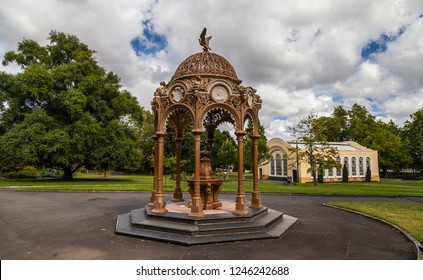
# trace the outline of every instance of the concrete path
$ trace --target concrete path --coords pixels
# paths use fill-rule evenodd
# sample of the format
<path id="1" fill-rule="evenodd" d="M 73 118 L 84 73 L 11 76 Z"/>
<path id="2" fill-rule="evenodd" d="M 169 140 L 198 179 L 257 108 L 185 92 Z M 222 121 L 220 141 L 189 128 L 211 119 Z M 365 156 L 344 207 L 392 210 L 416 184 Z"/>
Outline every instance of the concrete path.
<path id="1" fill-rule="evenodd" d="M 302 196 L 262 195 L 263 204 L 271 208 L 300 219 L 282 238 L 191 246 L 189 247 L 148 240 L 116 234 L 114 230 L 117 216 L 130 210 L 143 207 L 148 203 L 150 194 L 146 193 L 62 193 L 40 192 L 22 192 L 9 189 L 0 189 L 0 259 L 119 259 L 230 259 L 301 259 L 416 259 L 413 245 L 397 230 L 389 226 L 362 216 L 323 206 L 324 201 L 423 201 L 423 198 L 370 198 Z M 221 198 L 231 199 L 234 195 L 225 195 Z"/>

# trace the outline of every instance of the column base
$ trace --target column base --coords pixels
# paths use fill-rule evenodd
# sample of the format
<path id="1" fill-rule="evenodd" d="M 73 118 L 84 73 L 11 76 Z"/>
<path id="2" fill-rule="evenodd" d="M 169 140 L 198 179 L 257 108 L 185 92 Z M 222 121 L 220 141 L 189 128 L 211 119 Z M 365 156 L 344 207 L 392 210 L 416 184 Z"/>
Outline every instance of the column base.
<path id="1" fill-rule="evenodd" d="M 252 196 L 252 198 L 250 208 L 261 208 L 264 206 L 261 204 L 261 200 L 260 193 L 259 191 L 253 191 Z"/>
<path id="2" fill-rule="evenodd" d="M 174 195 L 173 194 L 173 199 L 171 201 L 175 202 L 179 202 L 184 201 L 182 194 L 182 190 L 179 188 L 175 188 Z"/>
<path id="3" fill-rule="evenodd" d="M 246 202 L 245 195 L 237 195 L 236 201 L 235 210 L 233 213 L 234 215 L 243 216 L 248 214 L 249 213 L 248 208 L 246 204 Z"/>
<path id="4" fill-rule="evenodd" d="M 156 194 L 156 198 L 155 199 L 153 209 L 150 211 L 153 213 L 159 214 L 163 214 L 168 212 L 166 208 L 166 203 L 163 195 Z"/>
<path id="5" fill-rule="evenodd" d="M 191 208 L 191 212 L 187 215 L 190 217 L 194 217 L 201 218 L 205 216 L 202 205 L 201 197 L 193 197 L 192 199 Z"/>
<path id="6" fill-rule="evenodd" d="M 150 206 L 154 206 L 154 203 L 156 195 L 155 191 L 152 191 L 152 194 L 150 199 L 150 203 L 148 205 Z"/>

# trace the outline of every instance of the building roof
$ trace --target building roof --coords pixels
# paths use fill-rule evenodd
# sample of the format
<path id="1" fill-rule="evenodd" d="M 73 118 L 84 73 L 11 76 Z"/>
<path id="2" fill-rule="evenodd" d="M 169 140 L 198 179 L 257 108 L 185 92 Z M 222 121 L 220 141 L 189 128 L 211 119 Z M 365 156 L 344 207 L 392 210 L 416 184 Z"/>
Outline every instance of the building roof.
<path id="1" fill-rule="evenodd" d="M 370 149 L 365 147 L 353 141 L 345 141 L 343 142 L 328 142 L 329 147 L 335 148 L 339 151 L 345 151 L 364 150 L 372 150 Z M 287 143 L 292 147 L 296 147 L 297 144 L 298 146 L 298 148 L 301 149 L 305 147 L 306 146 L 302 143 L 298 143 L 298 144 L 293 140 L 289 140 L 285 142 Z"/>

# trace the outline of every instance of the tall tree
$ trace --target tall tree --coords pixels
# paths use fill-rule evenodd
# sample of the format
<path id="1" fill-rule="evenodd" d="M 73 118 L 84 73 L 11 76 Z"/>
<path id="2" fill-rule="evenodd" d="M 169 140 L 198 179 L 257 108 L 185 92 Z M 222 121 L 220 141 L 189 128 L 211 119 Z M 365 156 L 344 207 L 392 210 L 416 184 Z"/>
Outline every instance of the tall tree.
<path id="1" fill-rule="evenodd" d="M 412 159 L 411 165 L 414 170 L 420 172 L 421 175 L 423 175 L 423 106 L 422 108 L 413 113 L 410 117 L 410 119 L 405 122 L 404 129 L 404 138 L 406 142 L 408 147 L 407 149 Z"/>
<path id="2" fill-rule="evenodd" d="M 367 136 L 363 141 L 367 147 L 378 151 L 379 164 L 379 168 L 380 168 L 384 177 L 387 177 L 388 170 L 399 171 L 405 168 L 409 163 L 411 159 L 407 152 L 406 146 L 404 144 L 400 136 L 393 133 L 395 129 L 392 125 L 394 123 L 388 124 L 381 121 L 377 121 L 372 129 L 372 133 Z"/>
<path id="3" fill-rule="evenodd" d="M 312 173 L 313 179 L 313 183 L 317 186 L 317 169 L 327 169 L 335 167 L 340 168 L 339 164 L 336 160 L 338 156 L 338 150 L 330 146 L 326 140 L 322 132 L 322 128 L 319 124 L 317 116 L 313 111 L 308 116 L 299 122 L 296 127 L 289 128 L 299 145 L 298 156 L 299 160 L 308 163 L 310 167 L 307 171 Z M 296 147 L 290 150 L 292 153 L 296 152 Z"/>
<path id="4" fill-rule="evenodd" d="M 322 132 L 325 136 L 327 141 L 336 142 L 340 142 L 345 141 L 349 138 L 347 129 L 348 119 L 348 111 L 341 106 L 336 106 L 331 116 L 329 117 L 322 117 L 318 118 L 318 126 L 323 130 Z"/>
<path id="5" fill-rule="evenodd" d="M 376 123 L 375 117 L 363 106 L 355 103 L 348 112 L 347 134 L 348 139 L 359 143 L 366 146 L 370 145 L 365 141 L 370 138 L 367 137 L 372 134 Z"/>
<path id="6" fill-rule="evenodd" d="M 21 72 L 13 74 L 0 73 L 0 92 L 4 100 L 0 118 L 0 126 L 3 133 L 0 137 L 0 161 L 4 164 L 30 164 L 63 169 L 65 179 L 72 179 L 73 173 L 80 167 L 108 169 L 113 168 L 123 169 L 131 171 L 139 168 L 142 155 L 134 123 L 142 123 L 142 110 L 135 97 L 121 88 L 119 77 L 99 66 L 94 57 L 95 52 L 73 35 L 52 31 L 47 45 L 43 46 L 32 40 L 25 39 L 19 43 L 17 51 L 10 51 L 5 54 L 3 64 L 15 63 L 21 68 Z"/>

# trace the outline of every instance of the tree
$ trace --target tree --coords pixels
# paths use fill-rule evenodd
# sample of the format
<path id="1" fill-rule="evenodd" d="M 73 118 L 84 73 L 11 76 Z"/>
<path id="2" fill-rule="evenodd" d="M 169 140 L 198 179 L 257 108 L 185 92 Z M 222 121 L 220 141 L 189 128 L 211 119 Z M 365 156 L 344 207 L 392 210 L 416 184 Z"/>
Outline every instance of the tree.
<path id="1" fill-rule="evenodd" d="M 348 112 L 347 135 L 348 139 L 359 143 L 362 145 L 369 147 L 367 140 L 369 135 L 372 135 L 376 121 L 374 116 L 370 114 L 368 110 L 363 106 L 355 103 L 352 107 Z"/>
<path id="2" fill-rule="evenodd" d="M 233 147 L 237 147 L 235 141 L 232 137 L 228 131 L 224 130 L 225 131 L 221 131 L 217 128 L 214 132 L 213 156 L 213 167 L 214 169 L 218 168 L 222 169 L 223 168 L 227 168 L 228 164 L 227 163 L 227 159 L 219 157 L 219 153 L 222 147 L 226 141 L 230 141 L 231 142 Z M 229 164 L 231 165 L 236 163 L 237 161 L 237 157 L 235 161 L 235 162 Z M 206 137 L 205 133 L 203 135 Z M 206 142 L 206 138 L 204 141 Z"/>
<path id="3" fill-rule="evenodd" d="M 314 185 L 317 185 L 317 175 L 316 173 L 318 169 L 327 169 L 335 167 L 339 168 L 339 164 L 337 161 L 338 153 L 337 149 L 329 146 L 322 132 L 322 127 L 317 124 L 319 124 L 317 116 L 313 111 L 307 117 L 299 122 L 297 126 L 290 129 L 297 142 L 301 146 L 298 152 L 298 157 L 300 161 L 303 161 L 308 163 L 310 167 L 307 171 L 312 173 Z M 296 148 L 291 148 L 291 153 L 296 152 Z"/>
<path id="4" fill-rule="evenodd" d="M 371 182 L 372 174 L 371 175 L 371 170 L 369 165 L 367 165 L 365 177 L 365 181 L 367 182 Z"/>
<path id="5" fill-rule="evenodd" d="M 318 125 L 323 130 L 322 133 L 324 134 L 327 141 L 336 142 L 340 142 L 349 140 L 347 128 L 348 120 L 348 111 L 341 106 L 336 106 L 331 116 L 329 117 L 321 117 L 317 119 Z"/>
<path id="6" fill-rule="evenodd" d="M 379 121 L 374 124 L 372 132 L 362 141 L 370 148 L 378 151 L 379 167 L 382 171 L 382 175 L 385 177 L 387 176 L 388 170 L 399 171 L 407 167 L 411 160 L 406 147 L 404 143 L 399 135 L 395 135 L 392 131 L 395 131 L 395 127 L 392 127 L 393 123 L 388 124 L 381 121 Z"/>
<path id="7" fill-rule="evenodd" d="M 140 172 L 147 174 L 152 173 L 154 169 L 154 164 L 151 164 L 151 159 L 154 158 L 154 142 L 153 138 L 154 132 L 154 116 L 152 112 L 148 110 L 143 110 L 143 121 L 140 127 L 137 128 L 137 133 L 140 140 L 140 146 L 142 149 L 141 168 Z"/>
<path id="8" fill-rule="evenodd" d="M 227 170 L 230 166 L 235 164 L 237 160 L 237 149 L 233 143 L 230 139 L 226 139 L 223 143 L 218 153 L 218 157 L 223 165 Z"/>
<path id="9" fill-rule="evenodd" d="M 10 51 L 5 54 L 3 64 L 15 63 L 21 68 L 21 72 L 14 74 L 0 73 L 0 95 L 3 100 L 0 118 L 0 165 L 15 166 L 19 164 L 28 164 L 63 169 L 65 179 L 72 179 L 75 171 L 80 167 L 107 169 L 112 168 L 134 171 L 140 167 L 141 152 L 135 127 L 142 122 L 142 109 L 135 98 L 128 92 L 121 89 L 120 78 L 112 72 L 108 72 L 97 64 L 94 56 L 95 52 L 91 50 L 76 37 L 59 32 L 51 31 L 48 45 L 42 46 L 32 40 L 25 39 L 19 43 L 17 51 Z"/>
<path id="10" fill-rule="evenodd" d="M 404 127 L 403 138 L 407 145 L 407 149 L 412 159 L 411 166 L 415 171 L 419 171 L 422 176 L 423 174 L 423 107 L 410 115 L 410 119 L 406 121 Z"/>
<path id="11" fill-rule="evenodd" d="M 349 180 L 349 176 L 348 165 L 346 164 L 343 165 L 342 176 L 342 182 L 343 182 L 347 183 Z"/>

